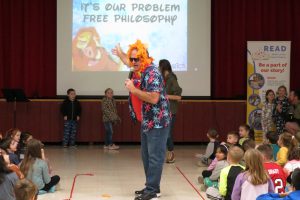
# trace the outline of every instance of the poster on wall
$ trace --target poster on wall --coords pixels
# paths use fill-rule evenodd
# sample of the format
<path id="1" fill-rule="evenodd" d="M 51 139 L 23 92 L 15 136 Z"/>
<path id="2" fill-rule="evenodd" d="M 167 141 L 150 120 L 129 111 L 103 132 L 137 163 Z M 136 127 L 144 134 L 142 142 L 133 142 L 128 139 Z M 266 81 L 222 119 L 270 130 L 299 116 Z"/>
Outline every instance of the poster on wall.
<path id="1" fill-rule="evenodd" d="M 272 89 L 276 93 L 278 87 L 284 85 L 289 92 L 290 84 L 290 50 L 291 41 L 248 41 L 247 44 L 247 122 L 250 126 L 255 132 L 255 137 L 258 142 L 262 141 L 263 137 L 263 133 L 261 120 L 262 116 L 262 108 L 263 104 L 266 100 L 265 95 L 267 90 Z"/>

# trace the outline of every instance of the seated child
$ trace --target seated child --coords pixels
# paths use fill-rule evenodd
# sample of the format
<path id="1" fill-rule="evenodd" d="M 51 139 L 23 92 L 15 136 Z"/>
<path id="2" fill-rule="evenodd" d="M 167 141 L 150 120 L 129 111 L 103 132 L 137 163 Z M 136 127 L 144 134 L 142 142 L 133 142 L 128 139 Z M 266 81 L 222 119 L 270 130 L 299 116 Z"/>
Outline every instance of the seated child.
<path id="1" fill-rule="evenodd" d="M 17 175 L 13 172 L 8 169 L 2 155 L 0 155 L 0 199 L 3 200 L 15 200 L 15 197 L 13 188 L 18 179 Z"/>
<path id="2" fill-rule="evenodd" d="M 274 192 L 274 187 L 272 181 L 269 177 L 263 166 L 263 159 L 262 155 L 258 150 L 254 149 L 250 149 L 245 152 L 244 158 L 246 165 L 246 171 L 238 175 L 235 181 L 233 191 L 231 197 L 232 200 L 255 200 L 259 195 L 270 192 Z"/>
<path id="3" fill-rule="evenodd" d="M 22 160 L 24 159 L 25 152 L 26 150 L 26 146 L 29 140 L 33 138 L 33 136 L 28 132 L 22 132 L 21 134 L 20 141 L 18 147 L 18 151 L 19 159 Z"/>
<path id="4" fill-rule="evenodd" d="M 250 127 L 250 126 L 246 124 L 243 124 L 239 126 L 239 134 L 240 138 L 239 140 L 239 144 L 242 146 L 245 140 L 250 139 L 255 140 L 254 136 L 254 132 Z"/>
<path id="5" fill-rule="evenodd" d="M 217 142 L 218 135 L 217 131 L 214 129 L 209 129 L 207 135 L 208 138 L 210 142 L 208 144 L 206 149 L 205 154 L 196 154 L 195 156 L 200 159 L 201 162 L 200 165 L 202 164 L 207 165 L 214 159 L 216 154 L 216 150 L 219 144 L 218 140 Z"/>
<path id="6" fill-rule="evenodd" d="M 279 194 L 275 193 L 264 194 L 259 196 L 257 199 L 258 200 L 299 200 L 300 198 L 300 170 L 298 167 L 297 170 L 296 168 L 292 174 L 292 185 L 293 187 L 292 192 Z"/>
<path id="7" fill-rule="evenodd" d="M 270 177 L 271 178 L 275 189 L 275 193 L 283 193 L 285 192 L 286 182 L 286 176 L 282 168 L 276 163 L 272 161 L 273 154 L 273 150 L 271 146 L 268 144 L 262 144 L 257 147 L 257 150 L 261 152 L 263 156 L 264 163 L 264 167 L 268 173 Z"/>
<path id="8" fill-rule="evenodd" d="M 245 167 L 239 164 L 242 159 L 244 155 L 244 152 L 240 147 L 236 146 L 232 146 L 229 150 L 227 157 L 227 160 L 229 164 L 230 165 L 221 170 L 219 186 L 219 197 L 218 195 L 211 199 L 218 198 L 227 200 L 231 200 L 231 195 L 235 180 L 239 173 L 245 169 Z M 207 193 L 207 197 L 210 198 L 209 191 L 210 188 L 208 188 Z"/>
<path id="9" fill-rule="evenodd" d="M 283 169 L 286 174 L 288 178 L 287 177 L 287 182 L 291 183 L 291 175 L 293 171 L 297 168 L 300 168 L 300 148 L 295 148 L 297 149 L 292 150 L 289 155 L 288 159 L 289 161 L 285 164 L 284 169 Z"/>
<path id="10" fill-rule="evenodd" d="M 298 148 L 298 142 L 295 137 L 291 134 L 287 132 L 283 132 L 279 137 L 278 144 L 280 147 L 280 148 L 277 154 L 277 159 L 276 163 L 283 167 L 287 163 L 288 157 L 289 152 L 293 151 L 296 148 Z"/>
<path id="11" fill-rule="evenodd" d="M 198 177 L 198 181 L 200 184 L 204 184 L 204 186 L 209 187 L 213 186 L 217 187 L 218 183 L 218 180 L 220 176 L 221 171 L 224 167 L 228 166 L 227 157 L 228 149 L 227 145 L 219 145 L 218 149 L 217 147 L 216 155 L 217 161 L 218 159 L 216 166 L 209 177 L 201 177 L 203 176 Z"/>
<path id="12" fill-rule="evenodd" d="M 244 143 L 243 141 L 242 147 L 245 152 L 250 149 L 254 149 L 256 145 L 254 140 L 250 139 L 246 139 L 245 141 L 244 139 Z"/>
<path id="13" fill-rule="evenodd" d="M 278 141 L 279 137 L 277 133 L 275 132 L 269 131 L 269 133 L 268 131 L 266 135 L 266 139 L 265 143 L 268 144 L 270 144 L 273 150 L 273 158 L 276 162 L 277 158 L 277 154 L 279 150 Z"/>
<path id="14" fill-rule="evenodd" d="M 56 175 L 54 176 L 50 176 L 48 166 L 45 160 L 43 160 L 43 156 L 42 144 L 39 140 L 33 139 L 32 139 L 27 143 L 27 148 L 24 159 L 21 164 L 20 167 L 26 178 L 30 180 L 36 185 L 38 189 L 40 194 L 46 192 L 54 192 L 56 184 L 60 181 L 60 177 Z"/>
<path id="15" fill-rule="evenodd" d="M 222 142 L 221 144 L 228 144 L 226 145 L 230 147 L 229 148 L 233 146 L 237 146 L 241 147 L 240 146 L 238 143 L 239 139 L 239 135 L 238 133 L 234 131 L 231 131 L 227 133 L 227 138 L 226 142 Z M 212 171 L 215 167 L 218 160 L 215 158 L 210 164 L 207 169 L 208 170 L 203 170 L 202 175 L 205 179 L 205 177 L 209 177 L 211 175 Z"/>
<path id="16" fill-rule="evenodd" d="M 16 200 L 36 200 L 37 198 L 37 188 L 30 180 L 24 179 L 19 181 L 18 181 L 14 187 L 15 194 Z"/>
<path id="17" fill-rule="evenodd" d="M 1 154 L 3 158 L 5 163 L 6 163 L 6 167 L 13 172 L 15 172 L 19 179 L 23 179 L 24 177 L 23 173 L 21 171 L 17 165 L 13 164 L 10 163 L 9 157 L 6 152 L 7 151 L 5 151 L 0 148 L 0 154 Z"/>
<path id="18" fill-rule="evenodd" d="M 9 155 L 9 159 L 11 164 L 19 165 L 20 161 L 18 155 L 14 153 L 17 151 L 18 142 L 17 142 L 12 138 L 8 137 L 10 138 L 3 139 L 5 140 L 1 143 L 1 148 L 6 151 L 7 155 Z"/>

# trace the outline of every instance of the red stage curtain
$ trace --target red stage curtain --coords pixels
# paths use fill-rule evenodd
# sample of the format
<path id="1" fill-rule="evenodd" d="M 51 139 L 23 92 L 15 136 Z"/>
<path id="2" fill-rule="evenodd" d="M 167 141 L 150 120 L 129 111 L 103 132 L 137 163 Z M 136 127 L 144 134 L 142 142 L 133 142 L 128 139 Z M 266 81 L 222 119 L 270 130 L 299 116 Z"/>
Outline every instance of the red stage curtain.
<path id="1" fill-rule="evenodd" d="M 23 88 L 28 96 L 33 97 L 54 97 L 56 94 L 56 0 L 0 0 L 0 88 Z"/>
<path id="2" fill-rule="evenodd" d="M 246 94 L 246 49 L 247 41 L 260 41 L 258 40 L 271 41 L 275 40 L 284 41 L 292 41 L 291 50 L 291 89 L 300 89 L 300 81 L 299 77 L 300 71 L 299 63 L 300 53 L 300 0 L 212 0 L 212 96 L 215 98 L 234 98 L 241 97 L 245 98 Z"/>
<path id="3" fill-rule="evenodd" d="M 291 89 L 300 89 L 300 81 L 296 74 L 300 74 L 300 69 L 297 62 L 300 57 L 300 0 L 212 0 L 212 95 L 213 98 L 234 98 L 246 96 L 246 44 L 247 40 L 292 40 L 291 67 Z M 56 93 L 56 0 L 0 0 L 0 88 L 15 87 L 23 88 L 28 96 L 33 97 L 55 97 Z"/>

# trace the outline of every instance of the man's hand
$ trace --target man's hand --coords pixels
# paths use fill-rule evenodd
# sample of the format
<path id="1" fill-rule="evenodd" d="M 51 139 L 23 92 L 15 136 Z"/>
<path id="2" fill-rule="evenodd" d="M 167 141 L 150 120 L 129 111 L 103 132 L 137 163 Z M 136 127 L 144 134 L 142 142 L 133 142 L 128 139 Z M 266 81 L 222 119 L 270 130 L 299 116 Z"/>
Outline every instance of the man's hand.
<path id="1" fill-rule="evenodd" d="M 77 121 L 81 120 L 80 119 L 80 116 L 77 116 Z"/>
<path id="2" fill-rule="evenodd" d="M 134 93 L 132 92 L 136 89 L 134 85 L 132 80 L 128 79 L 126 79 L 125 82 L 125 86 L 129 92 Z"/>
<path id="3" fill-rule="evenodd" d="M 64 116 L 64 120 L 66 121 L 67 120 L 67 116 Z"/>

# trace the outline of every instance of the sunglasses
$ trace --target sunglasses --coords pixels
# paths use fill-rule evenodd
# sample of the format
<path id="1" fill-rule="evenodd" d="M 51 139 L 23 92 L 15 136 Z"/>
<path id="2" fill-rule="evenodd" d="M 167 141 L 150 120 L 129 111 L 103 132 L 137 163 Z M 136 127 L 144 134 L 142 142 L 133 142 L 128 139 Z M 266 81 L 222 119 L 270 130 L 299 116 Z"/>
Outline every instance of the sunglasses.
<path id="1" fill-rule="evenodd" d="M 129 58 L 130 62 L 134 62 L 132 61 L 136 62 L 139 62 L 140 59 L 138 58 Z"/>

